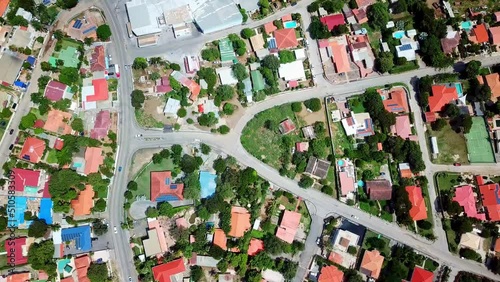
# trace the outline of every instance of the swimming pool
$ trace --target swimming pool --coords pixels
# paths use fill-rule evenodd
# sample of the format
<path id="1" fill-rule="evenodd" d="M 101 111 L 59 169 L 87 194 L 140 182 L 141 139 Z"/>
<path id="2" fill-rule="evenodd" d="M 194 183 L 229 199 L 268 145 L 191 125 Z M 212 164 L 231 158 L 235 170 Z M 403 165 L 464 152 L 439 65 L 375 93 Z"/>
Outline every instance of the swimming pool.
<path id="1" fill-rule="evenodd" d="M 62 259 L 58 261 L 57 264 L 58 271 L 59 273 L 63 273 L 64 269 L 66 266 L 66 265 L 70 263 L 72 261 L 69 259 Z"/>
<path id="2" fill-rule="evenodd" d="M 472 22 L 470 21 L 465 21 L 461 22 L 461 28 L 467 30 L 473 29 L 472 28 Z"/>
<path id="3" fill-rule="evenodd" d="M 405 31 L 397 31 L 393 33 L 393 37 L 397 39 L 400 39 L 404 37 L 405 35 Z"/>
<path id="4" fill-rule="evenodd" d="M 344 161 L 342 160 L 338 160 L 338 162 L 337 162 L 339 166 L 343 166 L 344 165 Z"/>
<path id="5" fill-rule="evenodd" d="M 463 91 L 462 84 L 460 83 L 455 83 L 455 87 L 457 91 L 458 97 L 462 97 L 463 95 Z"/>
<path id="6" fill-rule="evenodd" d="M 296 28 L 297 26 L 297 22 L 295 21 L 288 21 L 283 23 L 284 28 Z"/>

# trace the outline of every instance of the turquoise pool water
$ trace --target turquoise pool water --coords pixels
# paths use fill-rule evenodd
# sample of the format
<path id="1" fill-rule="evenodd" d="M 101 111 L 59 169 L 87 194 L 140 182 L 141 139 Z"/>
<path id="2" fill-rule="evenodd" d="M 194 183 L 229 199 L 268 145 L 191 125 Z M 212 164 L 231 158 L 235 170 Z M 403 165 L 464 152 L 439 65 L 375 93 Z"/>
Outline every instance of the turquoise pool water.
<path id="1" fill-rule="evenodd" d="M 405 35 L 405 31 L 397 31 L 393 33 L 393 37 L 397 39 L 400 39 L 404 37 Z"/>
<path id="2" fill-rule="evenodd" d="M 463 91 L 462 84 L 460 83 L 455 83 L 455 87 L 457 91 L 458 97 L 462 97 L 463 95 Z"/>
<path id="3" fill-rule="evenodd" d="M 461 28 L 467 30 L 473 29 L 472 28 L 472 22 L 470 21 L 463 21 L 465 22 L 461 22 Z"/>
<path id="4" fill-rule="evenodd" d="M 289 22 L 284 22 L 283 24 L 284 28 L 296 28 L 297 26 L 297 22 L 295 21 L 287 21 Z"/>
<path id="5" fill-rule="evenodd" d="M 69 259 L 62 259 L 57 262 L 58 271 L 59 273 L 63 273 L 65 266 L 71 262 L 71 260 Z"/>
<path id="6" fill-rule="evenodd" d="M 339 166 L 343 166 L 344 165 L 344 161 L 342 160 L 340 160 L 337 162 Z"/>

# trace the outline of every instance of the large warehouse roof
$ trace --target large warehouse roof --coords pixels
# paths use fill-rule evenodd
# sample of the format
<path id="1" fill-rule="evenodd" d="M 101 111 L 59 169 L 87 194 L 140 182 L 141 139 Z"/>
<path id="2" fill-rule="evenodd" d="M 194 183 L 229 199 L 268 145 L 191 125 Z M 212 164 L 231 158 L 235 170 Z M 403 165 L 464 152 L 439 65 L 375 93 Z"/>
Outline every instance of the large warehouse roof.
<path id="1" fill-rule="evenodd" d="M 135 0 L 127 3 L 126 2 L 127 10 L 133 33 L 137 36 L 152 34 L 161 32 L 161 30 L 158 26 L 157 17 L 162 15 L 157 15 L 156 8 L 153 4 L 147 4 L 146 1 Z"/>
<path id="2" fill-rule="evenodd" d="M 203 32 L 204 33 L 210 33 L 218 31 L 238 25 L 242 24 L 242 16 L 238 8 L 235 3 L 231 0 L 208 0 L 197 8 L 193 14 L 196 23 Z"/>

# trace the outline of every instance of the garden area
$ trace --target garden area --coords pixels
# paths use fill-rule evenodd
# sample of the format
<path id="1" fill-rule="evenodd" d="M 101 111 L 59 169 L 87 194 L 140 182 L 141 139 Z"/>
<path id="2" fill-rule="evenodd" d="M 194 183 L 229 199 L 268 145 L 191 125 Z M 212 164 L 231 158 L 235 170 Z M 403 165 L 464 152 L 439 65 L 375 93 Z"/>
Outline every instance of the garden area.
<path id="1" fill-rule="evenodd" d="M 161 162 L 157 163 L 153 162 L 153 160 L 149 163 L 144 166 L 143 167 L 136 176 L 134 180 L 137 184 L 137 190 L 132 192 L 134 198 L 144 196 L 148 201 L 150 198 L 150 179 L 151 181 L 150 173 L 154 171 L 174 170 L 175 166 L 170 158 L 166 158 L 161 160 Z"/>
<path id="2" fill-rule="evenodd" d="M 455 132 L 449 124 L 446 124 L 442 129 L 438 131 L 434 131 L 431 126 L 428 126 L 427 133 L 429 137 L 435 136 L 437 140 L 439 152 L 438 157 L 431 160 L 437 164 L 451 164 L 457 162 L 463 164 L 468 164 L 468 157 L 467 146 L 466 141 L 463 134 Z M 429 140 L 428 148 L 431 148 Z"/>

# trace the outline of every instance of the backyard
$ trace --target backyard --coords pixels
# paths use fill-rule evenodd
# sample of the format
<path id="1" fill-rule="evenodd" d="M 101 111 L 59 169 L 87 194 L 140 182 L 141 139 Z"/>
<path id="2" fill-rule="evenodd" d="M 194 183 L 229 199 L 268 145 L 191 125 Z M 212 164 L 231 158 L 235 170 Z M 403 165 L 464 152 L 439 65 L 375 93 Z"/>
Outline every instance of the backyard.
<path id="1" fill-rule="evenodd" d="M 328 103 L 327 111 L 327 115 L 329 120 L 332 141 L 334 148 L 334 153 L 336 157 L 343 157 L 345 149 L 352 149 L 352 145 L 345 133 L 343 128 L 341 122 L 333 122 L 331 116 L 331 112 L 338 109 L 335 103 Z"/>
<path id="2" fill-rule="evenodd" d="M 428 127 L 429 137 L 434 136 L 437 138 L 438 147 L 439 151 L 437 158 L 433 159 L 433 162 L 439 164 L 451 164 L 457 162 L 463 164 L 468 164 L 467 152 L 467 148 L 466 141 L 462 134 L 456 133 L 448 123 L 442 130 L 438 131 L 433 131 L 429 125 Z M 428 148 L 431 148 L 430 143 Z"/>
<path id="3" fill-rule="evenodd" d="M 164 124 L 161 122 L 155 119 L 152 115 L 147 113 L 142 109 L 136 109 L 135 112 L 135 116 L 138 123 L 140 125 L 143 127 L 150 128 L 163 128 Z"/>
<path id="4" fill-rule="evenodd" d="M 163 159 L 161 163 L 155 164 L 151 162 L 145 165 L 139 172 L 134 180 L 138 185 L 137 191 L 132 191 L 134 196 L 145 196 L 149 201 L 150 197 L 150 172 L 155 171 L 173 170 L 174 166 L 171 159 Z"/>
<path id="5" fill-rule="evenodd" d="M 381 235 L 374 232 L 368 229 L 365 235 L 362 247 L 365 249 L 370 249 L 369 243 L 369 239 L 375 237 L 380 239 L 384 241 L 386 243 L 385 244 L 384 248 L 378 250 L 385 256 L 390 256 L 390 252 L 391 254 L 389 243 L 390 245 L 390 241 L 389 239 L 384 237 Z"/>
<path id="6" fill-rule="evenodd" d="M 455 185 L 459 184 L 459 180 L 460 174 L 456 173 L 441 172 L 437 172 L 435 177 L 439 191 L 451 191 L 452 189 Z"/>
<path id="7" fill-rule="evenodd" d="M 55 51 L 49 59 L 49 62 L 53 68 L 58 66 L 57 61 L 62 59 L 64 67 L 71 67 L 76 68 L 80 62 L 79 57 L 79 51 L 83 46 L 83 44 L 69 38 L 64 38 L 59 41 L 56 46 L 56 50 L 60 51 Z"/>

